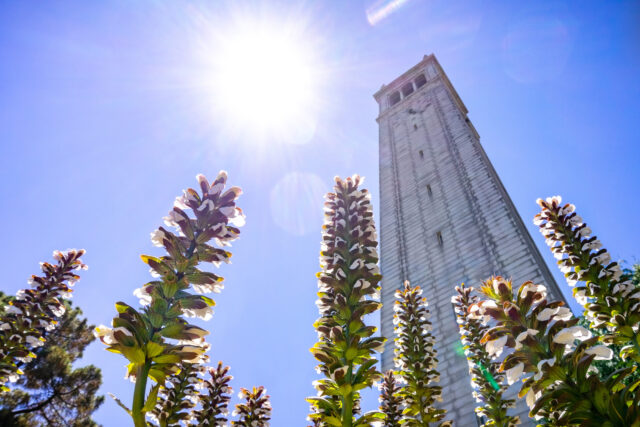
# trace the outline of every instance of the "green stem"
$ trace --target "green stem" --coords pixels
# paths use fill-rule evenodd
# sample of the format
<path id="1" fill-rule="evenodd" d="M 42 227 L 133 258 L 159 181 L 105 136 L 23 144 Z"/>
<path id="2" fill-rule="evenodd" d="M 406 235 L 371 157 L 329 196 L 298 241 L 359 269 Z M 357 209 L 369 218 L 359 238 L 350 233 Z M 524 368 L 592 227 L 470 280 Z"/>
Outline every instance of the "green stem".
<path id="1" fill-rule="evenodd" d="M 353 402 L 354 398 L 353 393 L 349 393 L 348 395 L 343 397 L 342 414 L 342 427 L 352 427 L 353 415 Z"/>
<path id="2" fill-rule="evenodd" d="M 146 361 L 144 364 L 139 366 L 136 373 L 136 379 L 132 409 L 132 416 L 135 427 L 146 427 L 145 413 L 142 410 L 145 402 L 146 386 L 149 372 L 151 365 L 151 361 Z"/>

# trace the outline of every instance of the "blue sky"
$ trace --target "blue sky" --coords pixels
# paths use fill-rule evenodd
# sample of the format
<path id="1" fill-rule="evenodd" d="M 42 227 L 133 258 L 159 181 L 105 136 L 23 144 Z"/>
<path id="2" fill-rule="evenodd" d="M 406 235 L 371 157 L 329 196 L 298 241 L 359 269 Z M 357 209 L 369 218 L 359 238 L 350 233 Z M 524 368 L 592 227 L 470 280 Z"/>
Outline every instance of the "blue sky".
<path id="1" fill-rule="evenodd" d="M 315 362 L 307 349 L 314 343 L 315 298 L 321 218 L 319 195 L 330 189 L 333 175 L 362 174 L 378 205 L 376 104 L 371 95 L 429 53 L 435 53 L 469 110 L 484 147 L 549 265 L 554 262 L 531 220 L 537 209 L 535 198 L 559 194 L 574 204 L 615 258 L 633 261 L 640 255 L 637 217 L 640 149 L 637 136 L 640 90 L 640 5 L 636 2 L 471 2 L 411 0 L 404 3 L 376 25 L 368 24 L 366 12 L 375 2 L 169 2 L 156 1 L 0 2 L 0 218 L 5 225 L 0 255 L 5 264 L 1 290 L 15 293 L 54 249 L 85 247 L 90 268 L 77 286 L 74 299 L 94 324 L 110 322 L 117 299 L 138 304 L 131 292 L 149 279 L 147 269 L 138 254 L 157 252 L 148 239 L 182 189 L 194 185 L 197 172 L 213 176 L 222 168 L 229 172 L 229 182 L 245 189 L 239 204 L 246 212 L 247 223 L 233 249 L 233 264 L 219 269 L 227 281 L 213 318 L 209 323 L 212 361 L 222 360 L 231 366 L 234 389 L 263 383 L 273 398 L 273 426 L 303 425 L 308 408 L 303 398 L 311 394 Z M 209 67 L 220 51 L 214 40 L 226 40 L 231 23 L 244 21 L 295 29 L 294 39 L 312 57 L 315 97 L 304 113 L 304 131 L 284 143 L 282 135 L 258 136 L 250 132 L 256 119 L 252 109 L 230 118 L 210 87 L 217 84 Z M 123 379 L 125 359 L 108 353 L 97 343 L 89 348 L 83 361 L 103 367 L 104 389 L 130 402 L 133 385 Z M 95 418 L 106 426 L 128 424 L 125 413 L 108 399 Z M 278 89 L 281 93 L 300 90 L 293 83 Z M 559 282 L 564 286 L 560 273 L 551 266 Z"/>

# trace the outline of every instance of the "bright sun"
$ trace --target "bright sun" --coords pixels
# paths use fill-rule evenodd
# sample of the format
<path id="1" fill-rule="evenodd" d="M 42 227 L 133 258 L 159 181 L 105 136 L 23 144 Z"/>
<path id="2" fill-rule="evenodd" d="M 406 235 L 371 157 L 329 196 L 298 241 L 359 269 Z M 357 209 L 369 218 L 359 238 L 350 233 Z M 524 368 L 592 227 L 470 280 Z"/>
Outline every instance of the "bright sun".
<path id="1" fill-rule="evenodd" d="M 246 24 L 227 33 L 227 37 L 222 38 L 216 53 L 216 104 L 235 128 L 254 133 L 266 133 L 272 136 L 292 139 L 308 137 L 308 133 L 315 128 L 315 114 L 314 95 L 316 82 L 313 56 L 310 47 L 305 48 L 299 35 L 287 28 L 269 27 L 253 23 L 252 25 Z"/>

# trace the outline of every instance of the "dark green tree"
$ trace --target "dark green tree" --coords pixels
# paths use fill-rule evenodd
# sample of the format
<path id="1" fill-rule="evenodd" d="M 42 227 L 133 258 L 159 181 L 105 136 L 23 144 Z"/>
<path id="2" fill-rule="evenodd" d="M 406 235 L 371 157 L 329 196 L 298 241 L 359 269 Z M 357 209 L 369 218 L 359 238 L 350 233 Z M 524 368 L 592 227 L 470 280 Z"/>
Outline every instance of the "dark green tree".
<path id="1" fill-rule="evenodd" d="M 94 340 L 93 332 L 94 326 L 88 324 L 80 309 L 65 301 L 66 311 L 58 320 L 57 328 L 44 332 L 45 344 L 33 350 L 37 357 L 20 367 L 24 372 L 17 382 L 10 385 L 11 390 L 0 395 L 0 426 L 93 426 L 97 425 L 91 418 L 92 413 L 103 403 L 104 397 L 97 394 L 102 381 L 100 369 L 92 365 L 73 369 L 74 362 L 82 358 L 84 349 Z M 4 311 L 4 307 L 12 297 L 8 297 L 0 292 L 0 311 Z"/>

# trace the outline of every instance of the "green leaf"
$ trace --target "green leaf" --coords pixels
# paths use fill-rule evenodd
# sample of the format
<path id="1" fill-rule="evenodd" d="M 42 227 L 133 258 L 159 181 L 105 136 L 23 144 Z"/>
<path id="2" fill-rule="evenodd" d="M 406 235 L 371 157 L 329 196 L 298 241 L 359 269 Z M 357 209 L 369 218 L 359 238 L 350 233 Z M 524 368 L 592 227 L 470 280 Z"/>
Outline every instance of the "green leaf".
<path id="1" fill-rule="evenodd" d="M 325 416 L 324 418 L 323 416 L 323 421 L 327 424 L 332 425 L 330 426 L 342 427 L 342 422 L 338 418 L 331 416 Z"/>
<path id="2" fill-rule="evenodd" d="M 169 338 L 176 338 L 180 335 L 184 328 L 184 325 L 179 323 L 173 323 L 168 325 L 164 328 L 159 331 L 159 334 L 164 337 Z"/>
<path id="3" fill-rule="evenodd" d="M 351 361 L 352 360 L 357 356 L 358 352 L 357 348 L 349 347 L 345 353 L 345 357 L 347 361 Z"/>
<path id="4" fill-rule="evenodd" d="M 120 407 L 124 409 L 130 416 L 132 415 L 131 410 L 118 398 L 113 394 L 112 393 L 108 393 Z"/>
<path id="5" fill-rule="evenodd" d="M 153 358 L 154 363 L 177 363 L 181 361 L 181 360 L 180 356 L 173 354 L 163 354 Z"/>
<path id="6" fill-rule="evenodd" d="M 152 387 L 149 393 L 147 400 L 144 405 L 142 409 L 142 412 L 147 412 L 152 410 L 156 404 L 158 396 L 158 392 L 160 387 L 160 383 L 158 383 Z"/>
<path id="7" fill-rule="evenodd" d="M 151 341 L 146 344 L 146 351 L 147 357 L 152 358 L 153 358 L 159 355 L 164 351 L 165 347 L 162 345 L 158 343 Z"/>
<path id="8" fill-rule="evenodd" d="M 135 364 L 140 365 L 144 364 L 145 360 L 145 354 L 140 347 L 133 347 L 119 346 L 121 353 L 130 361 Z"/>

